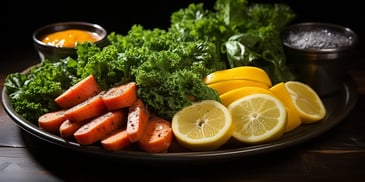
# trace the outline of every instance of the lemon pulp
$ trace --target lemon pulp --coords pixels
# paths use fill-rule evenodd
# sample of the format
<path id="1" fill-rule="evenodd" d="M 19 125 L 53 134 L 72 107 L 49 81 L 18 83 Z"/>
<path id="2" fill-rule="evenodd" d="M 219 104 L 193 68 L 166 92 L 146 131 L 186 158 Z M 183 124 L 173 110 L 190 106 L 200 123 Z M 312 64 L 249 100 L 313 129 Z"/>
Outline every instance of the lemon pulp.
<path id="1" fill-rule="evenodd" d="M 284 133 L 287 121 L 287 114 L 286 109 L 284 105 L 279 99 L 272 95 L 266 94 L 253 94 L 248 96 L 243 97 L 231 103 L 228 107 L 232 117 L 233 128 L 233 132 L 232 136 L 239 141 L 246 143 L 253 144 L 262 143 L 272 141 L 277 139 L 281 137 Z"/>
<path id="2" fill-rule="evenodd" d="M 286 83 L 285 81 L 285 86 L 290 94 L 291 97 L 293 101 L 295 108 L 296 108 L 303 123 L 311 123 L 322 120 L 325 117 L 326 113 L 326 109 L 321 99 L 315 91 L 308 85 L 304 83 L 297 81 L 287 81 Z"/>
<path id="3" fill-rule="evenodd" d="M 285 132 L 287 132 L 291 131 L 300 126 L 302 122 L 299 116 L 299 114 L 287 89 L 285 86 L 284 82 L 280 82 L 276 84 L 269 89 L 273 94 L 283 102 L 286 108 L 288 116 L 288 119 L 286 127 Z"/>
<path id="4" fill-rule="evenodd" d="M 220 147 L 230 139 L 232 135 L 232 119 L 230 114 L 227 108 L 223 105 L 217 101 L 211 100 L 205 100 L 203 101 L 194 103 L 191 105 L 184 108 L 178 112 L 173 116 L 172 123 L 172 129 L 176 139 L 183 146 L 189 149 L 196 151 L 203 151 L 214 150 Z"/>

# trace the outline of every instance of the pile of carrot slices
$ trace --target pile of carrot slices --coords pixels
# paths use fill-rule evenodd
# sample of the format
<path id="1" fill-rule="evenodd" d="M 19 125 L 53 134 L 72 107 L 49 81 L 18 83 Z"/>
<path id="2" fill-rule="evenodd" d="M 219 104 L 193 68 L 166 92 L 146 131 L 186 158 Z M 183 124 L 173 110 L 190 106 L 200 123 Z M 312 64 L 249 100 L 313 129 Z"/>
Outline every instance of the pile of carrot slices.
<path id="1" fill-rule="evenodd" d="M 161 118 L 156 117 L 152 117 L 142 100 L 137 97 L 137 86 L 135 82 L 131 82 L 111 88 L 104 91 L 101 90 L 93 75 L 89 75 L 56 98 L 55 101 L 62 109 L 57 111 L 47 113 L 39 117 L 38 122 L 38 126 L 42 129 L 53 134 L 57 134 L 66 139 L 73 139 L 81 145 L 89 145 L 99 143 L 105 150 L 118 150 L 126 148 L 133 144 L 137 146 L 140 150 L 153 153 L 167 152 L 173 141 L 173 135 L 170 122 Z"/>

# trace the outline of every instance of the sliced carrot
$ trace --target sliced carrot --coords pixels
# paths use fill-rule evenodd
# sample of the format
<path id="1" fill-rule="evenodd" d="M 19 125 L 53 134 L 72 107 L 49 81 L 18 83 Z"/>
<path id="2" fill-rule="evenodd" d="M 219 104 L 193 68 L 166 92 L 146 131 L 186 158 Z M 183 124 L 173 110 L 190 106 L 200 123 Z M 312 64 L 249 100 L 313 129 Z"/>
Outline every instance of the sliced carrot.
<path id="1" fill-rule="evenodd" d="M 107 109 L 101 96 L 97 95 L 87 100 L 68 109 L 64 114 L 67 120 L 68 119 L 72 121 L 70 122 L 79 122 L 98 116 L 107 112 Z"/>
<path id="2" fill-rule="evenodd" d="M 62 138 L 68 138 L 73 137 L 73 134 L 83 125 L 87 122 L 89 121 L 87 120 L 86 120 L 82 122 L 71 122 L 70 120 L 66 120 L 60 125 L 59 129 L 59 133 Z"/>
<path id="3" fill-rule="evenodd" d="M 167 151 L 171 144 L 173 140 L 173 135 L 171 127 L 171 123 L 165 120 L 161 119 L 154 119 L 156 120 L 149 121 L 149 122 L 145 131 L 142 137 L 138 142 L 139 147 L 143 150 L 147 152 L 157 153 L 162 152 L 167 152 Z"/>
<path id="4" fill-rule="evenodd" d="M 127 127 L 126 128 L 128 136 L 130 142 L 134 142 L 139 141 L 142 136 L 148 123 L 149 117 L 149 113 L 142 100 L 141 99 L 137 99 L 135 103 L 130 107 L 129 108 L 127 123 Z"/>
<path id="5" fill-rule="evenodd" d="M 158 116 L 154 113 L 151 113 L 149 117 L 149 121 L 157 120 L 161 120 L 162 118 Z"/>
<path id="6" fill-rule="evenodd" d="M 108 90 L 102 95 L 104 100 L 105 104 L 109 110 L 113 110 L 117 109 L 124 108 L 131 106 L 136 100 L 137 99 L 137 95 L 136 91 L 137 89 L 136 82 L 130 82 L 116 87 L 114 87 Z"/>
<path id="7" fill-rule="evenodd" d="M 65 110 L 58 110 L 60 111 L 51 112 L 41 115 L 38 119 L 38 126 L 48 132 L 53 133 L 58 133 L 59 128 L 62 122 L 66 120 L 66 118 L 64 114 L 65 112 Z"/>
<path id="8" fill-rule="evenodd" d="M 96 95 L 100 92 L 100 88 L 93 75 L 89 75 L 89 76 L 85 78 L 76 84 L 71 87 L 62 94 L 55 99 L 55 102 L 62 108 L 69 108 L 86 100 L 91 97 Z"/>
<path id="9" fill-rule="evenodd" d="M 120 110 L 116 110 L 114 111 L 108 112 L 104 114 L 93 119 L 80 127 L 74 134 L 74 136 L 78 143 L 82 145 L 87 145 L 92 144 L 100 140 L 113 131 L 121 127 L 125 121 L 126 115 L 125 111 Z"/>
<path id="10" fill-rule="evenodd" d="M 121 128 L 121 129 L 116 130 L 101 140 L 102 147 L 107 150 L 118 150 L 126 147 L 130 145 L 131 141 L 130 143 L 127 133 L 127 131 L 125 128 Z"/>

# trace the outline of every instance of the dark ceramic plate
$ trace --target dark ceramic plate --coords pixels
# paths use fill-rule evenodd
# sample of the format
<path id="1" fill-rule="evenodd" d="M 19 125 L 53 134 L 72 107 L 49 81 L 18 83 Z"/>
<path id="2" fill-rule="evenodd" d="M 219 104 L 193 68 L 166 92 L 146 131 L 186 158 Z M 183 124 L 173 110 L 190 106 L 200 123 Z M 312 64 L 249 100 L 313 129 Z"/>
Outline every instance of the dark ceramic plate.
<path id="1" fill-rule="evenodd" d="M 105 158 L 126 162 L 131 162 L 135 163 L 141 162 L 145 164 L 149 163 L 170 164 L 188 164 L 194 162 L 201 164 L 206 163 L 216 163 L 220 161 L 224 161 L 238 159 L 282 149 L 305 142 L 318 136 L 329 130 L 339 123 L 345 118 L 355 105 L 358 98 L 357 89 L 352 80 L 348 79 L 342 83 L 341 89 L 337 94 L 330 97 L 322 98 L 327 110 L 327 114 L 324 120 L 316 123 L 303 125 L 292 131 L 284 134 L 279 140 L 270 143 L 257 145 L 248 146 L 234 141 L 230 141 L 218 150 L 205 152 L 192 152 L 184 149 L 175 142 L 168 153 L 159 153 L 155 154 L 143 152 L 136 150 L 132 150 L 106 151 L 98 144 L 87 146 L 82 146 L 71 140 L 66 140 L 57 135 L 51 134 L 42 130 L 35 125 L 25 119 L 20 115 L 14 111 L 6 91 L 5 86 L 2 92 L 2 103 L 6 112 L 15 122 L 19 127 L 33 135 L 48 142 L 73 150 L 90 154 Z"/>

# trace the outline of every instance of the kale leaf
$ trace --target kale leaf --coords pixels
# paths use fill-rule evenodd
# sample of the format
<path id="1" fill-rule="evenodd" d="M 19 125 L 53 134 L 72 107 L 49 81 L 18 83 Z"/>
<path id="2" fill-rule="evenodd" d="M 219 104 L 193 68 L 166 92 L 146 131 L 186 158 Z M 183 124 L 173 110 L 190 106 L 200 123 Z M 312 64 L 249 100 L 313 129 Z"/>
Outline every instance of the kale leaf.
<path id="1" fill-rule="evenodd" d="M 75 76 L 76 69 L 74 66 L 74 60 L 67 58 L 54 63 L 47 60 L 41 64 L 33 67 L 28 70 L 28 72 L 16 73 L 9 74 L 6 78 L 5 83 L 6 90 L 12 103 L 14 110 L 30 121 L 36 123 L 39 116 L 45 113 L 59 109 L 58 105 L 55 103 L 54 99 L 63 92 L 77 82 L 79 78 Z"/>
<path id="2" fill-rule="evenodd" d="M 169 30 L 181 34 L 184 40 L 206 40 L 215 43 L 219 53 L 220 59 L 225 62 L 229 68 L 247 65 L 262 67 L 268 72 L 273 83 L 295 79 L 293 73 L 286 64 L 286 59 L 279 33 L 288 23 L 295 18 L 294 12 L 285 4 L 280 4 L 274 3 L 268 4 L 250 3 L 246 0 L 217 0 L 212 11 L 203 8 L 203 4 L 193 4 L 186 8 L 173 13 L 171 19 L 171 26 Z"/>
<path id="3" fill-rule="evenodd" d="M 246 0 L 217 0 L 213 9 L 206 9 L 203 4 L 192 4 L 171 14 L 171 26 L 166 30 L 157 28 L 153 29 L 146 29 L 141 25 L 133 25 L 126 35 L 111 32 L 108 36 L 109 44 L 101 48 L 92 43 L 77 44 L 77 59 L 67 57 L 55 62 L 46 61 L 32 68 L 26 73 L 14 73 L 7 76 L 5 85 L 15 111 L 34 123 L 41 114 L 59 109 L 54 100 L 59 95 L 74 84 L 92 73 L 103 90 L 131 81 L 137 81 L 137 94 L 155 114 L 169 120 L 179 110 L 197 101 L 209 99 L 220 101 L 216 91 L 203 83 L 202 78 L 212 72 L 232 67 L 247 65 L 252 65 L 264 68 L 268 72 L 273 83 L 293 79 L 293 75 L 286 65 L 286 61 L 279 37 L 279 33 L 285 25 L 291 21 L 295 16 L 289 7 L 283 4 L 262 4 L 250 3 Z"/>

